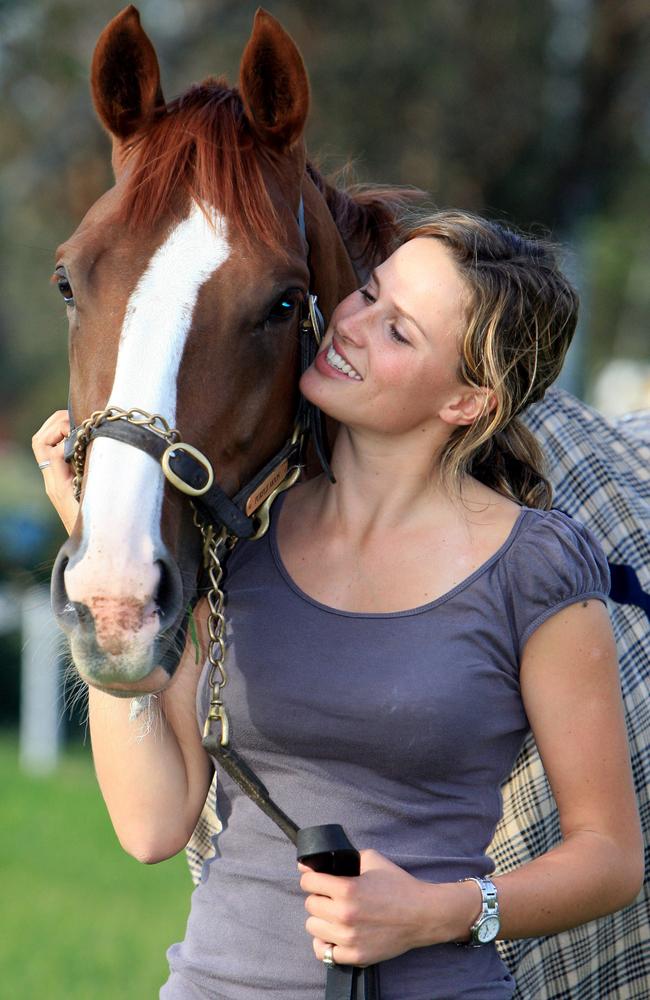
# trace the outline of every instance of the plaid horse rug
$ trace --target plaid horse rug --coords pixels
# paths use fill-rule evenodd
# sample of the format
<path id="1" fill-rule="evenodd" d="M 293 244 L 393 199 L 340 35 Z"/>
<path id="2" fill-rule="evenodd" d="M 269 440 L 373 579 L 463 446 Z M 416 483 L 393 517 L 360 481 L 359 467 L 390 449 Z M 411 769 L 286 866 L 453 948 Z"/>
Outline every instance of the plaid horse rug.
<path id="1" fill-rule="evenodd" d="M 599 540 L 607 556 L 612 578 L 609 607 L 616 638 L 633 771 L 646 843 L 647 860 L 650 831 L 650 412 L 633 414 L 612 423 L 567 393 L 556 389 L 527 411 L 526 422 L 545 449 L 555 493 L 554 505 L 581 521 Z M 639 1000 L 650 997 L 650 887 L 647 880 L 635 903 L 618 913 L 548 938 L 498 942 L 500 950 L 517 981 L 517 1000 Z M 503 792 L 503 815 L 490 848 L 497 872 L 505 872 L 554 847 L 560 840 L 558 815 L 535 745 L 529 736 Z"/>
<path id="2" fill-rule="evenodd" d="M 526 422 L 544 447 L 555 492 L 554 505 L 584 523 L 600 541 L 609 560 L 612 577 L 610 611 L 618 648 L 622 687 L 635 781 L 646 842 L 650 837 L 650 413 L 637 413 L 613 423 L 566 392 L 554 390 L 527 411 Z M 547 938 L 497 942 L 503 957 L 517 980 L 516 1000 L 647 1000 L 650 996 L 650 891 L 647 882 L 636 902 L 622 912 Z M 533 738 L 527 738 L 510 777 L 503 788 L 503 815 L 490 848 L 497 874 L 513 869 L 556 845 L 561 839 L 556 807 Z M 199 880 L 204 861 L 214 853 L 212 839 L 219 827 L 215 809 L 215 787 L 213 783 L 202 815 L 186 851 L 194 882 Z"/>

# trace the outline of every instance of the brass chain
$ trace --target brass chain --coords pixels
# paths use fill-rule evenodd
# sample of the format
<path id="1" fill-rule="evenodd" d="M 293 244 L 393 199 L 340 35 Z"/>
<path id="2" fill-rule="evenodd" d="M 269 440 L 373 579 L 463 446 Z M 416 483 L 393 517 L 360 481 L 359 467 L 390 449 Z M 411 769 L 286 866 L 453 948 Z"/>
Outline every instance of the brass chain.
<path id="1" fill-rule="evenodd" d="M 210 581 L 210 587 L 207 594 L 209 613 L 207 622 L 208 636 L 208 647 L 207 654 L 210 665 L 208 681 L 211 692 L 209 710 L 205 721 L 203 735 L 204 739 L 209 735 L 212 723 L 219 723 L 221 727 L 220 742 L 225 747 L 229 742 L 229 722 L 222 699 L 222 691 L 229 679 L 225 667 L 226 648 L 225 641 L 224 595 L 221 585 L 223 570 L 219 556 L 219 549 L 222 544 L 232 551 L 237 541 L 236 536 L 230 535 L 224 527 L 217 535 L 212 526 L 201 519 L 194 507 L 194 523 L 200 530 L 203 540 L 203 559 Z"/>
<path id="2" fill-rule="evenodd" d="M 171 427 L 164 417 L 156 413 L 152 414 L 137 408 L 126 410 L 116 406 L 111 406 L 105 409 L 93 412 L 90 417 L 83 421 L 77 429 L 74 449 L 71 462 L 74 470 L 73 487 L 75 499 L 79 501 L 81 493 L 84 472 L 86 451 L 94 430 L 103 423 L 121 420 L 139 426 L 143 426 L 160 436 L 170 445 L 179 443 L 181 439 L 180 433 L 176 429 Z"/>

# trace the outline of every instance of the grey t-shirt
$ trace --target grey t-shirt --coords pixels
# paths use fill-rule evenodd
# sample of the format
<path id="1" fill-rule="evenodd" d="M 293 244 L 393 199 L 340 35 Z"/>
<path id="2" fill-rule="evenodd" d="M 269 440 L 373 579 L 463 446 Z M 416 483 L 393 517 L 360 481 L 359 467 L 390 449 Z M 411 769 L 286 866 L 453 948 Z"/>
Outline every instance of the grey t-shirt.
<path id="1" fill-rule="evenodd" d="M 485 564 L 447 594 L 424 606 L 396 613 L 351 613 L 330 608 L 307 596 L 288 575 L 278 552 L 274 528 L 259 542 L 240 544 L 231 557 L 227 578 L 228 685 L 224 692 L 231 723 L 231 740 L 266 784 L 273 798 L 301 826 L 340 822 L 358 848 L 375 848 L 420 879 L 437 882 L 491 873 L 493 866 L 486 852 L 501 811 L 500 783 L 507 777 L 528 727 L 519 689 L 519 660 L 525 641 L 545 619 L 567 605 L 586 598 L 604 599 L 610 585 L 605 557 L 589 532 L 565 514 L 523 508 L 507 540 Z M 323 1000 L 325 969 L 315 958 L 305 927 L 304 894 L 299 887 L 294 848 L 227 776 L 218 774 L 218 811 L 224 827 L 193 897 L 185 940 L 169 948 L 170 978 L 159 995 L 166 1000 Z M 493 945 L 474 949 L 447 944 L 412 950 L 380 965 L 381 1000 L 504 1000 L 515 988 Z M 203 672 L 197 699 L 200 725 L 207 714 L 207 671 Z"/>

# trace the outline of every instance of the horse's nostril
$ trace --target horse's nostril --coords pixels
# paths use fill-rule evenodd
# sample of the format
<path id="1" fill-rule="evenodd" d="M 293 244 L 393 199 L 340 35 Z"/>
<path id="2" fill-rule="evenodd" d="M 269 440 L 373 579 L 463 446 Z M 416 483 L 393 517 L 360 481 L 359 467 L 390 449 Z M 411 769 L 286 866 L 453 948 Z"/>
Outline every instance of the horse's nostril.
<path id="1" fill-rule="evenodd" d="M 67 546 L 71 543 L 67 542 L 59 552 L 54 565 L 51 580 L 51 598 L 53 611 L 63 627 L 68 626 L 74 626 L 78 620 L 78 609 L 69 599 L 65 583 L 65 574 L 69 561 Z"/>
<path id="2" fill-rule="evenodd" d="M 155 600 L 158 610 L 162 629 L 174 622 L 178 616 L 182 599 L 182 588 L 179 570 L 173 562 L 166 558 L 160 558 L 156 563 L 159 570 L 159 580 Z"/>
<path id="3" fill-rule="evenodd" d="M 84 604 L 76 602 L 74 605 L 80 626 L 94 627 L 94 623 L 93 616 L 89 608 Z"/>

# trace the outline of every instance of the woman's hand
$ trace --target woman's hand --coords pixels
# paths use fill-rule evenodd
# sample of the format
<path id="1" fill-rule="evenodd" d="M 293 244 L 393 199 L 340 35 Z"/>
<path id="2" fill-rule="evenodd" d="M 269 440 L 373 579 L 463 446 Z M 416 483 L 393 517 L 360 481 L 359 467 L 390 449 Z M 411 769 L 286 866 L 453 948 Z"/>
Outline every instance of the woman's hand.
<path id="1" fill-rule="evenodd" d="M 365 966 L 397 956 L 411 949 L 453 939 L 453 934 L 447 921 L 451 910 L 461 912 L 459 938 L 465 936 L 480 907 L 478 891 L 474 885 L 437 884 L 420 881 L 376 851 L 360 851 L 361 873 L 359 877 L 340 877 L 314 872 L 301 865 L 301 888 L 308 893 L 305 906 L 310 915 L 306 922 L 306 929 L 313 937 L 313 948 L 318 959 L 322 961 L 328 944 L 334 945 L 333 957 L 337 964 Z"/>
<path id="2" fill-rule="evenodd" d="M 72 488 L 73 470 L 63 457 L 64 441 L 70 430 L 69 416 L 66 410 L 58 410 L 48 418 L 32 438 L 32 449 L 38 463 L 49 462 L 48 466 L 42 469 L 46 493 L 62 521 L 69 535 L 72 531 L 77 517 L 79 507 L 74 497 Z"/>

